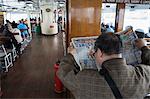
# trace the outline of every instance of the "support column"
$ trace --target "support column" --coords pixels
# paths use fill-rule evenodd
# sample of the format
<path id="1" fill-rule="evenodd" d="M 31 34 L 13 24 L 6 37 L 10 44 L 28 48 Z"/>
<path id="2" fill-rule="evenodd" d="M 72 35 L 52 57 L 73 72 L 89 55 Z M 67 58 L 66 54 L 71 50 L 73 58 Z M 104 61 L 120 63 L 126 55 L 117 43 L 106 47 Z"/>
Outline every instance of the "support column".
<path id="1" fill-rule="evenodd" d="M 100 30 L 101 14 L 102 0 L 68 0 L 68 20 L 67 25 L 68 23 L 68 29 L 67 27 L 68 32 L 67 36 L 68 40 L 67 40 L 69 44 L 71 38 L 76 37 L 92 36 L 96 36 L 100 35 Z"/>
<path id="2" fill-rule="evenodd" d="M 115 26 L 115 31 L 118 32 L 123 30 L 124 19 L 125 11 L 125 3 L 117 3 L 116 12 Z"/>
<path id="3" fill-rule="evenodd" d="M 29 30 L 28 28 L 29 32 L 31 38 L 32 37 L 31 28 L 30 16 L 30 12 L 28 11 L 27 12 L 28 17 L 27 18 L 28 22 L 27 20 L 28 24 Z"/>

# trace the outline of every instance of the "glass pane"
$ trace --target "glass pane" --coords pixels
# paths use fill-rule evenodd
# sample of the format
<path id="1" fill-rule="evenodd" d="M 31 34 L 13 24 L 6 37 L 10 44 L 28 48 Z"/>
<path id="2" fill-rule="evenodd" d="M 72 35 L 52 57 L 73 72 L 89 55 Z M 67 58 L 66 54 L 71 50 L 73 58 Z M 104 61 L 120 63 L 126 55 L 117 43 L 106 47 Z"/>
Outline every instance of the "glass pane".
<path id="1" fill-rule="evenodd" d="M 109 24 L 113 24 L 111 25 L 115 26 L 115 22 L 116 8 L 116 4 L 107 3 L 103 3 L 102 6 L 102 12 L 101 23 L 104 22 L 102 23 Z"/>
<path id="2" fill-rule="evenodd" d="M 101 22 L 103 28 L 103 25 L 108 25 L 112 27 L 113 30 L 115 26 L 115 22 L 116 10 L 116 4 L 112 3 L 114 4 L 110 3 L 103 3 L 102 5 L 102 9 Z M 106 28 L 106 27 L 105 26 L 105 28 Z"/>
<path id="3" fill-rule="evenodd" d="M 127 4 L 126 7 L 125 11 L 124 26 L 124 30 L 126 26 L 133 26 L 134 31 L 135 30 L 139 29 L 143 30 L 143 31 L 145 34 L 150 33 L 150 29 L 149 31 L 150 27 L 150 5 L 146 5 L 134 4 L 135 5 L 131 4 Z"/>

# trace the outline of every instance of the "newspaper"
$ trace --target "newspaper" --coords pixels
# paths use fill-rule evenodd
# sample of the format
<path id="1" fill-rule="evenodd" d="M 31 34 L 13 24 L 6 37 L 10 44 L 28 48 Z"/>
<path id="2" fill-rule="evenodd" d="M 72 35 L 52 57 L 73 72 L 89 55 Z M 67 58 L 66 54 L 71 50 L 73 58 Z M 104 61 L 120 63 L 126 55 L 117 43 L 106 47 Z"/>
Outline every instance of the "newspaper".
<path id="1" fill-rule="evenodd" d="M 97 38 L 97 36 L 93 36 L 95 37 L 84 37 L 72 38 L 72 41 L 73 45 L 77 52 L 74 56 L 75 59 L 77 63 L 80 66 L 80 70 L 85 69 L 98 69 L 96 68 L 97 62 L 96 64 L 95 58 L 90 57 L 89 52 L 90 50 L 94 48 L 95 42 Z M 117 33 L 119 34 L 122 41 L 123 51 L 123 58 L 125 58 L 128 65 L 132 65 L 136 66 L 136 65 L 141 63 L 141 52 L 135 45 L 135 41 L 138 37 L 137 36 L 133 31 L 132 28 L 129 27 L 129 28 L 123 31 Z"/>
<path id="2" fill-rule="evenodd" d="M 94 48 L 92 47 L 94 47 L 97 36 L 92 36 L 94 37 L 84 37 L 72 38 L 72 41 L 73 45 L 77 52 L 74 56 L 75 59 L 77 63 L 80 67 L 80 70 L 85 69 L 97 69 L 95 59 L 89 55 L 90 50 Z"/>
<path id="3" fill-rule="evenodd" d="M 145 38 L 143 39 L 147 41 L 147 45 L 150 49 L 150 38 Z"/>
<path id="4" fill-rule="evenodd" d="M 132 27 L 128 27 L 126 30 L 122 31 L 119 33 L 117 34 L 120 34 L 120 37 L 122 41 L 123 51 L 123 58 L 127 59 L 126 60 L 126 62 L 129 66 L 130 65 L 136 66 L 136 65 L 141 63 L 141 52 L 135 45 L 135 40 L 138 39 L 137 35 L 136 34 L 132 29 Z"/>

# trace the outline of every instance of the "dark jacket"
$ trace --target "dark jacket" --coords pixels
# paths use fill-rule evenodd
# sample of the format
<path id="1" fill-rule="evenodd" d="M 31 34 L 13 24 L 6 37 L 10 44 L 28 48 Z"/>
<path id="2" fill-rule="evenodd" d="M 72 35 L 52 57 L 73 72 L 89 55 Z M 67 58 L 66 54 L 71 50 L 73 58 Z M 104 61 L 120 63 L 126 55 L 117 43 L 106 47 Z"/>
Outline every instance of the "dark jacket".
<path id="1" fill-rule="evenodd" d="M 142 50 L 142 64 L 139 65 L 135 67 L 130 65 L 127 65 L 124 59 L 120 58 L 108 60 L 106 61 L 102 64 L 109 72 L 109 73 L 119 89 L 123 97 L 123 99 L 143 99 L 143 98 L 146 94 L 146 93 L 150 92 L 150 49 L 146 48 L 148 47 L 143 47 Z M 75 61 L 72 55 L 70 54 L 63 58 L 63 59 L 61 62 L 59 72 L 58 70 L 58 75 L 61 80 L 65 86 L 66 87 L 70 90 L 75 97 L 77 99 L 115 99 L 115 98 L 111 90 L 103 76 L 100 75 L 97 70 L 87 69 L 81 71 L 76 74 L 74 72 L 75 66 Z"/>

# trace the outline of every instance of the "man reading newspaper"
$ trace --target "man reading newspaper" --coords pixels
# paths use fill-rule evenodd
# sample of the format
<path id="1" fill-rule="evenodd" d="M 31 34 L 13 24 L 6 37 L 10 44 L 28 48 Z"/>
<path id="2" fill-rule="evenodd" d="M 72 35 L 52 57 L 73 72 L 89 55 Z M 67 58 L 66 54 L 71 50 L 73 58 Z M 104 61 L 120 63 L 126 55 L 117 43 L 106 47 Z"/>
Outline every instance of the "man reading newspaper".
<path id="1" fill-rule="evenodd" d="M 77 64 L 73 56 L 75 53 L 74 49 L 70 49 L 68 55 L 67 55 L 62 59 L 60 64 L 60 68 L 58 71 L 58 75 L 65 87 L 66 87 L 71 91 L 75 98 L 76 99 L 115 99 L 115 97 L 110 87 L 107 82 L 104 78 L 105 72 L 101 76 L 98 72 L 105 68 L 115 83 L 121 95 L 123 99 L 143 99 L 144 96 L 149 92 L 150 92 L 150 50 L 146 45 L 145 41 L 141 39 L 135 40 L 135 44 L 141 51 L 141 57 L 142 63 L 137 66 L 127 65 L 126 61 L 125 60 L 122 56 L 122 45 L 119 37 L 112 33 L 106 33 L 108 34 L 103 34 L 99 36 L 96 40 L 95 45 L 95 53 L 93 53 L 96 60 L 99 65 L 97 65 L 98 70 L 92 69 L 85 69 L 81 71 L 77 70 L 78 65 Z M 78 73 L 74 71 L 79 71 Z"/>

